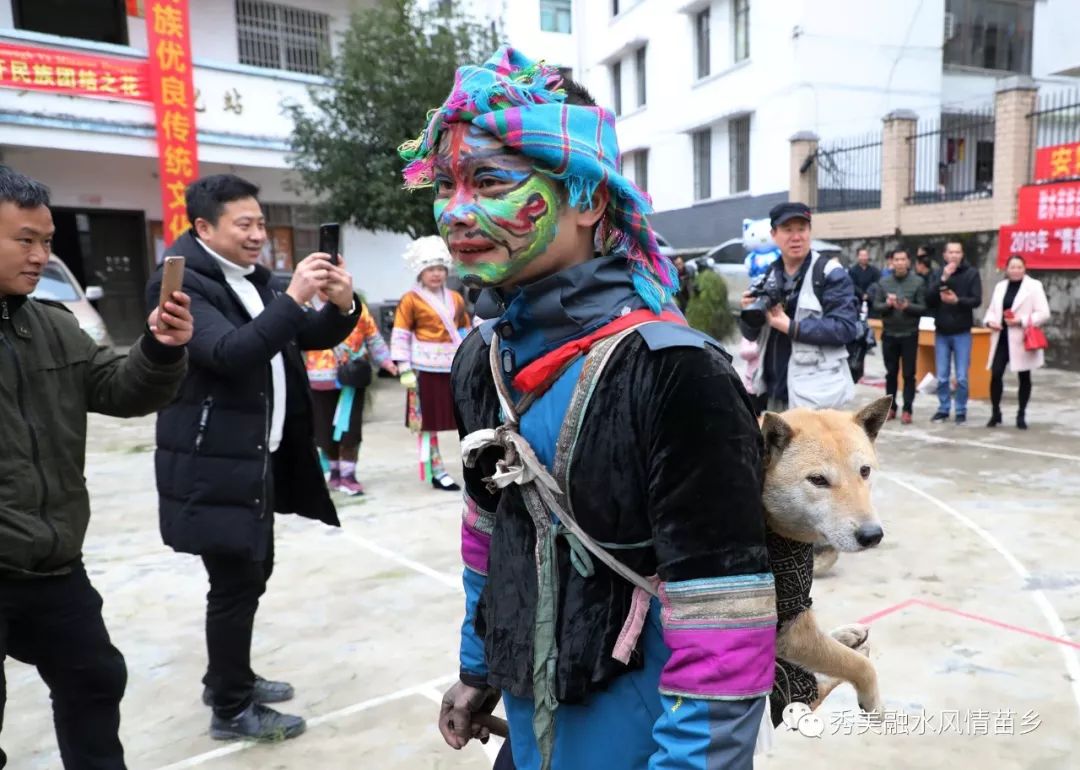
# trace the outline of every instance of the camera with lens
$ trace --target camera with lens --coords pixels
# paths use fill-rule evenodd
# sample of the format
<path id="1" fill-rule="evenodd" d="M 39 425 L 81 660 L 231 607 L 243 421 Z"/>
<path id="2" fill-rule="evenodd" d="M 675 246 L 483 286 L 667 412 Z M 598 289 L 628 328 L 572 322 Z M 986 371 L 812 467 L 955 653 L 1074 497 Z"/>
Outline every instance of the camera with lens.
<path id="1" fill-rule="evenodd" d="M 775 305 L 781 305 L 785 302 L 784 292 L 776 271 L 770 269 L 749 287 L 748 292 L 755 301 L 741 310 L 740 317 L 745 324 L 752 328 L 760 328 L 764 326 L 767 320 L 767 311 Z"/>

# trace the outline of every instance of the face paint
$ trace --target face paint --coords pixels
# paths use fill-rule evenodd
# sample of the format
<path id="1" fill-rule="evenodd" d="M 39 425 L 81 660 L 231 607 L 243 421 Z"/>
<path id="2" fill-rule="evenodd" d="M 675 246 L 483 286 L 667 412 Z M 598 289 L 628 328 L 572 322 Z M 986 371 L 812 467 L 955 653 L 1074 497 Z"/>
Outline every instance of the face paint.
<path id="1" fill-rule="evenodd" d="M 558 233 L 560 194 L 556 182 L 534 168 L 526 157 L 513 151 L 482 130 L 468 124 L 457 123 L 443 135 L 435 165 L 435 190 L 434 214 L 440 233 L 447 242 L 461 280 L 473 285 L 492 286 L 504 284 L 547 249 Z"/>

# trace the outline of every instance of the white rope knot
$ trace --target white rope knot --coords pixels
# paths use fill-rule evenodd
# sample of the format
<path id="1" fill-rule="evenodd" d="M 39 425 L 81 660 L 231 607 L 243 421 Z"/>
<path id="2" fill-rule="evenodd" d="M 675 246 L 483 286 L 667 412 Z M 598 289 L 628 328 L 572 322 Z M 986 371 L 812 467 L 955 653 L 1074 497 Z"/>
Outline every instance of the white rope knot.
<path id="1" fill-rule="evenodd" d="M 510 425 L 503 425 L 496 429 L 479 430 L 466 436 L 462 441 L 462 451 L 467 467 L 474 467 L 481 452 L 491 447 L 497 447 L 503 450 L 505 456 L 496 462 L 495 473 L 483 480 L 492 492 L 515 484 L 521 486 L 536 484 L 545 501 L 552 499 L 552 494 L 559 491 L 557 483 L 536 455 L 526 439 Z"/>

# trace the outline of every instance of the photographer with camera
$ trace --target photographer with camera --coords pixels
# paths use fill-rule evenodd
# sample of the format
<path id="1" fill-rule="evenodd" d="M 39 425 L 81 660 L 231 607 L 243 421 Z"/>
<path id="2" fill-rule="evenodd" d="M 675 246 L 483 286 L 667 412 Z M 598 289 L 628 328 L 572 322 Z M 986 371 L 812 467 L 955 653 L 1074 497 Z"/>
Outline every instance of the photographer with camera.
<path id="1" fill-rule="evenodd" d="M 745 339 L 758 342 L 762 363 L 752 379 L 752 395 L 767 397 L 767 410 L 779 412 L 791 407 L 840 408 L 853 398 L 854 388 L 847 361 L 847 347 L 857 336 L 858 311 L 856 294 L 850 276 L 837 259 L 827 259 L 811 249 L 811 211 L 804 203 L 788 202 L 776 205 L 770 212 L 771 234 L 781 251 L 781 258 L 743 294 L 740 330 Z"/>

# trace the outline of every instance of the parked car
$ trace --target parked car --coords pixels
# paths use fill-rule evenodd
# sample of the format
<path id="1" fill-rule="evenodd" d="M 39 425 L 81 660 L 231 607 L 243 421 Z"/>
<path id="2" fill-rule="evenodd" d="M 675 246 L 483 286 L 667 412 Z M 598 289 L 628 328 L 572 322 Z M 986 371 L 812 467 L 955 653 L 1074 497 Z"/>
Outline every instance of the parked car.
<path id="1" fill-rule="evenodd" d="M 660 254 L 666 258 L 673 259 L 676 253 L 675 248 L 660 234 L 654 232 L 659 248 Z"/>
<path id="2" fill-rule="evenodd" d="M 711 269 L 723 278 L 728 289 L 729 306 L 735 314 L 739 312 L 742 294 L 749 288 L 749 275 L 745 263 L 747 251 L 740 238 L 732 238 L 714 247 L 705 254 L 690 261 L 694 270 Z M 838 244 L 814 239 L 811 243 L 811 248 L 826 257 L 840 257 L 842 249 Z"/>
<path id="3" fill-rule="evenodd" d="M 31 296 L 35 298 L 61 302 L 74 314 L 82 329 L 100 346 L 111 347 L 114 343 L 103 320 L 91 303 L 103 299 L 104 293 L 100 286 L 90 286 L 84 291 L 72 273 L 57 255 L 51 254 L 36 288 Z"/>

